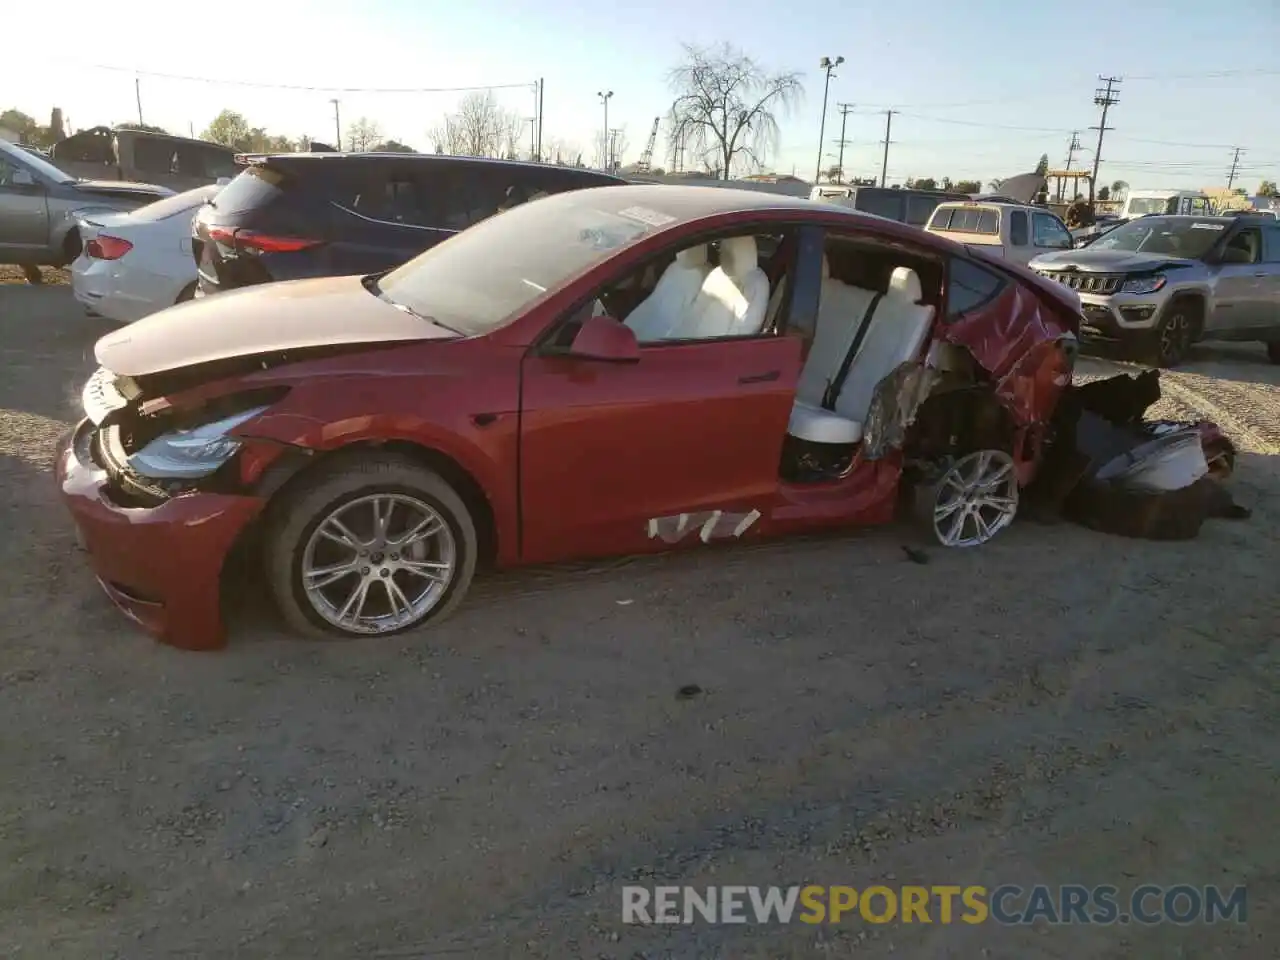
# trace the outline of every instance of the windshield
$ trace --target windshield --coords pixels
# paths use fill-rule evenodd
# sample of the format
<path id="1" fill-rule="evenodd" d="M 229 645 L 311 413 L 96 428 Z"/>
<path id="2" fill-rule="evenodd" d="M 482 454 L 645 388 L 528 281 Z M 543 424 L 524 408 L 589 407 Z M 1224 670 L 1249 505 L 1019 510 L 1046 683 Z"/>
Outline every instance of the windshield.
<path id="1" fill-rule="evenodd" d="M 1128 202 L 1128 213 L 1133 216 L 1168 213 L 1175 212 L 1170 207 L 1171 203 L 1176 209 L 1176 198 L 1130 198 Z"/>
<path id="2" fill-rule="evenodd" d="M 37 154 L 14 147 L 8 147 L 3 151 L 9 154 L 19 164 L 47 179 L 60 183 L 75 182 L 76 178 L 71 176 Z"/>
<path id="3" fill-rule="evenodd" d="M 1091 244 L 1091 249 L 1159 254 L 1194 260 L 1204 255 L 1220 237 L 1227 225 L 1221 222 L 1196 220 L 1189 218 L 1153 217 L 1128 222 L 1112 229 Z"/>
<path id="4" fill-rule="evenodd" d="M 379 279 L 376 289 L 391 302 L 467 336 L 490 332 L 549 290 L 555 290 L 575 276 L 658 227 L 674 222 L 675 217 L 647 207 L 629 206 L 617 210 L 618 201 L 610 202 L 611 188 L 600 188 L 541 199 L 493 216 L 457 234 Z"/>

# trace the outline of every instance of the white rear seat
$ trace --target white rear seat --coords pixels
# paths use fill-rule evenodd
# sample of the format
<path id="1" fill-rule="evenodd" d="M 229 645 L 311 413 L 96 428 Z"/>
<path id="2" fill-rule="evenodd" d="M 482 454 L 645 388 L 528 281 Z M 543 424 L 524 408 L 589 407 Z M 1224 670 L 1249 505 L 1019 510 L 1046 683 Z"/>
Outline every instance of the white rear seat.
<path id="1" fill-rule="evenodd" d="M 706 244 L 702 244 L 678 252 L 674 261 L 666 268 L 649 296 L 634 308 L 624 322 L 634 331 L 639 342 L 654 342 L 669 338 L 672 333 L 685 319 L 710 271 Z"/>
<path id="2" fill-rule="evenodd" d="M 861 441 L 863 425 L 877 386 L 900 365 L 917 357 L 922 349 L 933 319 L 934 308 L 920 303 L 922 290 L 918 275 L 908 267 L 894 269 L 887 294 L 881 299 L 868 323 L 867 331 L 850 366 L 832 411 L 821 408 L 821 396 L 814 402 L 812 393 L 803 396 L 798 392 L 788 432 L 797 438 L 817 443 L 852 444 Z M 843 360 L 843 353 L 830 366 L 828 380 L 836 375 Z M 846 338 L 845 351 L 849 348 L 851 336 Z"/>

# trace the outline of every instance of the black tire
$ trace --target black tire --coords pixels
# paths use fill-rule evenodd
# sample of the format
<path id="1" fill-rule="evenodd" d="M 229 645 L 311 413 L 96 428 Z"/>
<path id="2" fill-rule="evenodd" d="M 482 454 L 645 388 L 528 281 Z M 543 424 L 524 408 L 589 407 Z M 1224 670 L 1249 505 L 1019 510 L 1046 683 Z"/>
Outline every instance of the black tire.
<path id="1" fill-rule="evenodd" d="M 23 265 L 22 269 L 27 282 L 32 285 L 41 285 L 44 281 L 42 272 L 39 266 L 33 265 Z"/>
<path id="2" fill-rule="evenodd" d="M 1194 300 L 1182 299 L 1169 304 L 1152 334 L 1147 358 L 1152 365 L 1163 368 L 1174 368 L 1185 360 L 1198 334 L 1200 320 L 1199 307 Z"/>
<path id="3" fill-rule="evenodd" d="M 1270 361 L 1275 364 L 1280 364 L 1280 341 L 1271 341 L 1266 344 L 1267 354 Z"/>
<path id="4" fill-rule="evenodd" d="M 338 638 L 383 637 L 401 633 L 447 618 L 464 598 L 475 572 L 478 551 L 476 527 L 464 501 L 443 478 L 409 459 L 395 455 L 371 454 L 358 457 L 344 457 L 301 478 L 297 486 L 282 491 L 283 500 L 271 506 L 265 532 L 264 564 L 270 591 L 283 618 L 294 631 L 308 637 L 329 639 Z M 448 524 L 454 540 L 455 566 L 452 579 L 439 599 L 421 618 L 400 627 L 374 633 L 340 629 L 323 618 L 308 599 L 302 586 L 300 571 L 305 547 L 316 527 L 342 503 L 377 493 L 404 494 L 425 502 Z"/>
<path id="5" fill-rule="evenodd" d="M 63 262 L 58 266 L 65 267 L 70 266 L 80 255 L 82 251 L 82 241 L 77 229 L 73 229 L 64 237 L 62 256 Z"/>
<path id="6" fill-rule="evenodd" d="M 175 300 L 175 304 L 186 302 L 194 299 L 195 294 L 197 287 L 197 282 L 192 282 L 182 289 Z"/>

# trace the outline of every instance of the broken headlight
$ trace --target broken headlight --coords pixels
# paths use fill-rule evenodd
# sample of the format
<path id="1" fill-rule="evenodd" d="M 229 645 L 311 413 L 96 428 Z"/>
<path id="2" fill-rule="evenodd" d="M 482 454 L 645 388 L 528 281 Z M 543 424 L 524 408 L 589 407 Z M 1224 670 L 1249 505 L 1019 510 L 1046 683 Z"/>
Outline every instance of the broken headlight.
<path id="1" fill-rule="evenodd" d="M 140 475 L 156 480 L 196 480 L 209 476 L 234 456 L 241 446 L 241 441 L 227 435 L 230 431 L 265 412 L 270 406 L 258 406 L 192 428 L 175 430 L 158 436 L 128 458 L 129 466 Z"/>

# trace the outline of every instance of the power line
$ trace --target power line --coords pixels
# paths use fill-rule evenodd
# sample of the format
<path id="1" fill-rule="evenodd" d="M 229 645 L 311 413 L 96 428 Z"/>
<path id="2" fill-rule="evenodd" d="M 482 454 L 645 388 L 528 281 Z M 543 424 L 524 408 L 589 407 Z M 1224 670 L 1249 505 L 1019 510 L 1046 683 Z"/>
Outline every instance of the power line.
<path id="1" fill-rule="evenodd" d="M 535 86 L 537 82 L 480 85 L 476 86 L 393 88 L 316 86 L 259 82 L 225 77 L 205 77 L 138 70 L 102 64 L 85 64 L 83 68 L 132 73 L 137 76 L 218 85 L 311 92 L 347 93 L 408 94 L 439 93 L 459 93 L 506 89 L 523 89 Z"/>
<path id="2" fill-rule="evenodd" d="M 1115 86 L 1122 82 L 1119 77 L 1098 77 L 1106 84 L 1105 88 L 1098 88 L 1095 92 L 1094 103 L 1102 108 L 1099 126 L 1089 128 L 1096 129 L 1098 133 L 1097 145 L 1094 152 L 1092 173 L 1090 181 L 1090 205 L 1094 204 L 1098 171 L 1101 159 L 1103 139 L 1106 131 L 1110 129 L 1106 124 L 1109 107 L 1119 102 L 1118 97 L 1114 96 Z"/>

